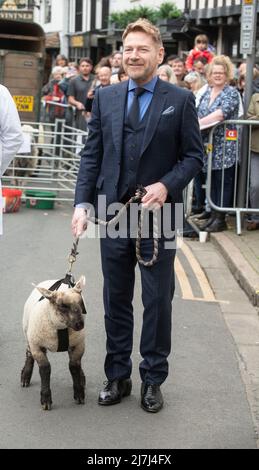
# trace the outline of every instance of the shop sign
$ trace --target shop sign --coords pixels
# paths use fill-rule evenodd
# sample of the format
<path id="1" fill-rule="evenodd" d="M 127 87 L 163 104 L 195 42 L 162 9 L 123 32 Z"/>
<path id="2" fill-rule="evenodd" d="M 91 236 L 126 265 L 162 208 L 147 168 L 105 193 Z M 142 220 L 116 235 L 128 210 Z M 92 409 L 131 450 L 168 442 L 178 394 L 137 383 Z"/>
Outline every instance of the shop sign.
<path id="1" fill-rule="evenodd" d="M 84 46 L 84 37 L 81 35 L 77 36 L 72 36 L 71 39 L 71 47 L 76 48 L 83 48 Z"/>
<path id="2" fill-rule="evenodd" d="M 20 11 L 16 10 L 12 11 L 6 10 L 0 10 L 0 19 L 12 20 L 19 21 L 26 21 L 33 22 L 33 11 Z"/>
<path id="3" fill-rule="evenodd" d="M 34 97 L 32 96 L 15 95 L 13 98 L 15 102 L 18 111 L 23 112 L 33 112 L 34 108 Z"/>

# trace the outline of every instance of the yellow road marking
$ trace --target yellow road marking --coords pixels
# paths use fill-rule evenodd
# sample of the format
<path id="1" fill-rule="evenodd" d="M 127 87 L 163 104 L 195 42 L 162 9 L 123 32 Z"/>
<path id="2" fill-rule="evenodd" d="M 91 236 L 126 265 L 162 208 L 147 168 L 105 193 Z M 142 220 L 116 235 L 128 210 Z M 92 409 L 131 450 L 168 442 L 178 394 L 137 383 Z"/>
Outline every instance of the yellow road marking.
<path id="1" fill-rule="evenodd" d="M 192 269 L 202 291 L 203 297 L 201 298 L 194 297 L 192 289 L 190 283 L 183 267 L 180 262 L 178 257 L 176 257 L 175 268 L 178 280 L 181 288 L 183 299 L 188 300 L 193 300 L 211 302 L 218 302 L 216 299 L 207 279 L 200 265 L 193 254 L 189 247 L 183 242 L 181 244 L 181 249 L 183 253 L 188 261 Z"/>
<path id="2" fill-rule="evenodd" d="M 185 243 L 183 243 L 181 248 L 183 252 L 188 260 L 195 274 L 201 288 L 203 295 L 204 298 L 209 301 L 214 301 L 216 300 L 207 278 L 199 263 L 198 262 L 190 249 Z"/>
<path id="3" fill-rule="evenodd" d="M 181 263 L 178 257 L 176 255 L 175 262 L 175 270 L 181 288 L 182 294 L 182 298 L 186 300 L 194 300 L 192 289 L 187 276 Z"/>

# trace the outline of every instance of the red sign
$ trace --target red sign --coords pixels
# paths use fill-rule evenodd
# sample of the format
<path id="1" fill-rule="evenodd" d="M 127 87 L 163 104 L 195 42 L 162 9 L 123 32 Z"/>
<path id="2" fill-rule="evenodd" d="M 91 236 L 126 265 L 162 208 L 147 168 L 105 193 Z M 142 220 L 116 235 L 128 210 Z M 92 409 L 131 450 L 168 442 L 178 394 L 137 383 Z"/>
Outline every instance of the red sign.
<path id="1" fill-rule="evenodd" d="M 238 136 L 238 134 L 237 130 L 232 130 L 226 129 L 226 140 L 229 141 L 236 141 Z"/>

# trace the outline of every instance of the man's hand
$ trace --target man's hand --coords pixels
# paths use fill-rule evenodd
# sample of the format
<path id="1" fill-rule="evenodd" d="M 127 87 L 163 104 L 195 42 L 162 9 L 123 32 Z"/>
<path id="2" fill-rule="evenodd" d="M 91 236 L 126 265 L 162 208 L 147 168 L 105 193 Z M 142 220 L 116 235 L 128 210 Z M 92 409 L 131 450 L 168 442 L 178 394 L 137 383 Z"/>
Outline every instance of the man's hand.
<path id="1" fill-rule="evenodd" d="M 87 218 L 86 210 L 83 208 L 75 208 L 74 214 L 72 220 L 72 225 L 71 223 L 72 228 L 72 232 L 74 237 L 77 238 L 83 234 L 83 232 L 87 230 L 88 223 Z"/>
<path id="2" fill-rule="evenodd" d="M 159 182 L 149 186 L 145 187 L 147 194 L 142 198 L 142 202 L 143 208 L 150 210 L 156 210 L 161 208 L 165 202 L 167 198 L 168 194 L 168 191 L 164 184 L 163 184 Z"/>
<path id="3" fill-rule="evenodd" d="M 78 102 L 77 101 L 76 107 L 78 110 L 82 110 L 82 112 L 85 108 L 83 104 L 84 103 Z"/>

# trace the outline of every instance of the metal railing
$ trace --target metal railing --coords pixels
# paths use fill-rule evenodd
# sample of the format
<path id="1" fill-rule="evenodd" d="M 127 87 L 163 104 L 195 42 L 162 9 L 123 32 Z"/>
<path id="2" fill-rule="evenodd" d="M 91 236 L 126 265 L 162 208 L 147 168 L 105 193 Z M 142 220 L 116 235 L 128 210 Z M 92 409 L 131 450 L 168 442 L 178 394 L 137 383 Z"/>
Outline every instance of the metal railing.
<path id="1" fill-rule="evenodd" d="M 227 120 L 217 124 L 211 130 L 209 135 L 208 152 L 208 163 L 206 187 L 206 196 L 208 204 L 214 210 L 226 213 L 236 213 L 236 229 L 239 236 L 242 232 L 242 214 L 259 214 L 259 207 L 255 208 L 250 208 L 250 182 L 251 160 L 251 138 L 252 126 L 259 126 L 259 120 L 244 120 Z M 219 126 L 223 126 L 225 139 L 223 146 L 222 170 L 216 170 L 218 171 L 222 171 L 221 194 L 221 201 L 220 205 L 216 205 L 211 196 L 213 163 L 213 140 L 215 131 Z M 233 193 L 233 204 L 229 207 L 224 207 L 223 203 L 224 197 L 224 175 L 226 168 L 226 157 L 225 148 L 228 134 L 230 140 L 232 135 L 228 133 L 228 126 L 235 126 L 236 131 L 233 135 L 233 147 L 235 154 L 235 169 Z M 242 136 L 243 126 L 248 126 L 249 135 L 248 142 L 248 149 L 245 149 L 245 153 L 247 152 L 248 157 L 247 162 L 246 193 L 244 208 L 238 205 L 238 175 L 240 158 L 246 158 L 246 155 L 242 155 Z"/>
<path id="2" fill-rule="evenodd" d="M 54 124 L 49 123 L 33 122 L 22 122 L 24 135 L 29 136 L 30 143 L 29 146 L 20 149 L 21 153 L 17 154 L 2 178 L 3 187 L 11 187 L 14 189 L 21 189 L 23 192 L 22 199 L 30 199 L 26 194 L 26 190 L 49 191 L 54 192 L 56 196 L 54 200 L 61 201 L 73 201 L 76 181 L 80 160 L 79 152 L 83 148 L 87 133 L 66 125 L 64 120 L 57 119 Z M 48 195 L 37 197 L 37 199 L 42 200 L 48 199 Z"/>

